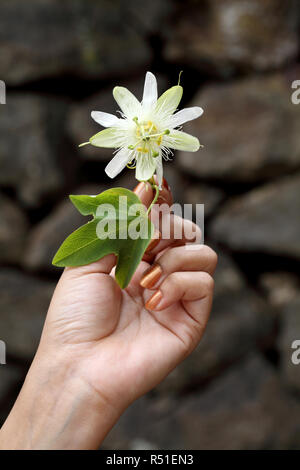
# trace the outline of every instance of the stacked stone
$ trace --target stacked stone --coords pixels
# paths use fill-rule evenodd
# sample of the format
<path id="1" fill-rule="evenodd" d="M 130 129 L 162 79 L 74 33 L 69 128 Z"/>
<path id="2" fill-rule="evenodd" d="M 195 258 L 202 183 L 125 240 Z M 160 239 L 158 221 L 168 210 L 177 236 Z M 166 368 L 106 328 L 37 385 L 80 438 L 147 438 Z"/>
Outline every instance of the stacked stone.
<path id="1" fill-rule="evenodd" d="M 299 47 L 300 7 L 296 0 L 211 0 L 201 1 L 153 0 L 147 4 L 136 0 L 118 1 L 54 0 L 2 0 L 0 6 L 0 78 L 7 86 L 6 104 L 0 107 L 0 337 L 7 345 L 7 365 L 0 365 L 0 420 L 4 420 L 16 396 L 36 349 L 49 302 L 61 270 L 51 267 L 51 259 L 63 239 L 84 220 L 67 200 L 68 193 L 99 193 L 112 184 L 103 171 L 111 156 L 111 150 L 77 146 L 100 129 L 89 117 L 93 109 L 115 113 L 117 106 L 110 93 L 115 84 L 125 85 L 141 97 L 144 72 L 150 70 L 157 73 L 161 90 L 176 82 L 182 69 L 183 105 L 204 107 L 203 117 L 185 126 L 188 132 L 197 136 L 205 147 L 195 154 L 180 152 L 165 167 L 166 178 L 174 189 L 175 200 L 181 203 L 206 204 L 205 241 L 219 253 L 214 306 L 206 334 L 195 352 L 152 392 L 129 408 L 103 444 L 108 449 L 176 448 L 211 449 L 253 449 L 300 448 L 300 367 L 291 362 L 293 340 L 300 340 L 300 106 L 291 102 L 292 82 L 300 78 Z M 134 184 L 133 174 L 126 173 L 112 183 L 132 188 Z"/>

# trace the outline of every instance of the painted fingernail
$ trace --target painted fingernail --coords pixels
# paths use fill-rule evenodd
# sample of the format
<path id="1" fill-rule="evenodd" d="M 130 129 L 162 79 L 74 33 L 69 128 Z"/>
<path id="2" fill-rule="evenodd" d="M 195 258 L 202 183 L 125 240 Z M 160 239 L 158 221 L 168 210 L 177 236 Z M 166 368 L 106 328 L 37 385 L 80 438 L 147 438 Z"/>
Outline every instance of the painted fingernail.
<path id="1" fill-rule="evenodd" d="M 173 199 L 171 189 L 166 179 L 164 178 L 163 177 L 162 186 L 162 190 L 161 190 L 159 195 L 158 202 L 159 204 L 163 204 L 165 203 L 169 205 L 170 206 L 172 206 L 173 202 Z"/>
<path id="2" fill-rule="evenodd" d="M 163 177 L 162 182 L 162 188 L 164 188 L 169 191 L 171 190 L 169 185 L 166 179 L 164 178 L 166 177 Z M 156 175 L 155 174 L 154 179 L 156 184 L 158 184 L 158 180 Z"/>
<path id="3" fill-rule="evenodd" d="M 153 236 L 153 237 L 148 246 L 146 250 L 146 253 L 148 253 L 152 251 L 158 244 L 160 240 L 161 236 L 161 233 L 158 231 L 156 231 Z"/>
<path id="4" fill-rule="evenodd" d="M 135 188 L 133 192 L 137 195 L 141 194 L 144 190 L 145 188 L 145 184 L 144 182 L 140 182 Z"/>
<path id="5" fill-rule="evenodd" d="M 162 268 L 158 265 L 155 265 L 149 269 L 143 276 L 140 282 L 140 284 L 143 288 L 147 288 L 148 289 L 155 285 L 161 276 L 162 272 Z"/>
<path id="6" fill-rule="evenodd" d="M 169 185 L 166 179 L 163 177 L 162 186 L 169 191 L 171 190 Z"/>
<path id="7" fill-rule="evenodd" d="M 145 305 L 146 309 L 153 310 L 155 310 L 159 304 L 162 298 L 162 294 L 160 290 L 159 290 L 155 293 L 154 293 L 152 297 L 147 301 Z"/>
<path id="8" fill-rule="evenodd" d="M 154 260 L 156 255 L 150 252 L 151 253 L 145 253 L 142 259 L 147 262 L 147 263 L 152 264 Z"/>

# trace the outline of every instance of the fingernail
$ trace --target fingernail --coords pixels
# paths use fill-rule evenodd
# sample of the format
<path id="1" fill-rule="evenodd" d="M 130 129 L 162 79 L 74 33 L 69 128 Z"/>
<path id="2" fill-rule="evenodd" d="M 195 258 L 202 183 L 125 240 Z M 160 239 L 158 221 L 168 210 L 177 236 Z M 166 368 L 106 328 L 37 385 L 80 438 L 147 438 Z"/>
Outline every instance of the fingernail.
<path id="1" fill-rule="evenodd" d="M 151 252 L 149 253 L 145 253 L 142 259 L 147 262 L 147 263 L 152 264 L 154 260 L 156 255 Z"/>
<path id="2" fill-rule="evenodd" d="M 160 302 L 162 298 L 162 294 L 160 290 L 159 290 L 155 293 L 154 293 L 152 297 L 147 301 L 145 305 L 146 309 L 153 310 L 157 307 Z"/>
<path id="3" fill-rule="evenodd" d="M 160 192 L 159 197 L 157 203 L 159 204 L 163 204 L 165 203 L 169 205 L 170 206 L 172 206 L 173 202 L 173 199 L 171 189 L 166 179 L 164 178 L 163 177 L 162 185 L 162 189 Z"/>
<path id="4" fill-rule="evenodd" d="M 144 190 L 145 188 L 145 184 L 144 182 L 140 182 L 135 188 L 133 192 L 137 195 L 141 194 Z"/>
<path id="5" fill-rule="evenodd" d="M 161 267 L 158 265 L 154 265 L 156 266 L 151 267 L 143 276 L 140 282 L 141 287 L 149 289 L 150 288 L 156 284 L 156 283 L 159 279 L 161 277 L 162 271 Z"/>
<path id="6" fill-rule="evenodd" d="M 166 177 L 163 177 L 162 182 L 162 188 L 164 188 L 168 190 L 169 191 L 170 191 L 170 187 L 166 179 L 164 178 Z M 158 180 L 156 175 L 155 174 L 154 179 L 156 184 L 158 184 Z"/>
<path id="7" fill-rule="evenodd" d="M 170 191 L 170 187 L 166 179 L 163 177 L 162 186 L 168 190 L 169 191 Z"/>
<path id="8" fill-rule="evenodd" d="M 157 246 L 160 241 L 161 237 L 161 235 L 160 231 L 155 231 L 155 232 L 152 239 L 149 244 L 146 250 L 146 254 L 148 252 L 150 252 Z"/>

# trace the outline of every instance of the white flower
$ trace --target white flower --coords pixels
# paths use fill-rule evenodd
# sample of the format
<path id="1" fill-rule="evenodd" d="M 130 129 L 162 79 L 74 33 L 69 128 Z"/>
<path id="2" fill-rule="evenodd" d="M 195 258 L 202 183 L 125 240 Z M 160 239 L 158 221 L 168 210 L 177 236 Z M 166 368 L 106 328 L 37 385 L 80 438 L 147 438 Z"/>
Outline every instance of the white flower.
<path id="1" fill-rule="evenodd" d="M 193 107 L 184 109 L 174 114 L 181 100 L 183 89 L 179 85 L 171 87 L 157 99 L 157 82 L 155 77 L 151 72 L 147 72 L 144 87 L 143 98 L 141 104 L 129 90 L 123 87 L 114 87 L 113 95 L 121 110 L 121 118 L 104 112 L 94 111 L 90 114 L 96 122 L 107 128 L 92 137 L 88 143 L 98 147 L 116 148 L 116 154 L 107 166 L 105 170 L 108 176 L 113 178 L 119 174 L 126 165 L 136 165 L 136 179 L 140 181 L 147 181 L 156 173 L 160 189 L 163 176 L 162 157 L 168 161 L 173 149 L 196 152 L 200 146 L 198 139 L 176 128 L 188 121 L 198 118 L 204 111 L 199 107 Z"/>

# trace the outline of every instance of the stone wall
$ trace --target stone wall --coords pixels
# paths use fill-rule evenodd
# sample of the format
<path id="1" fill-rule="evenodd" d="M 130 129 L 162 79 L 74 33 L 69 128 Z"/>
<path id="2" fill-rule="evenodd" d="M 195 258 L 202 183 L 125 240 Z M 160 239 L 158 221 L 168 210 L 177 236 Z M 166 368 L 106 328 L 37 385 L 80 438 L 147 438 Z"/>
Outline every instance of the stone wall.
<path id="1" fill-rule="evenodd" d="M 17 395 L 36 348 L 49 301 L 61 270 L 51 267 L 52 256 L 67 234 L 82 223 L 82 219 L 68 201 L 68 193 L 98 193 L 112 185 L 103 170 L 112 155 L 109 150 L 77 146 L 99 130 L 89 116 L 92 108 L 112 112 L 117 110 L 110 91 L 115 84 L 122 84 L 141 96 L 145 70 L 157 73 L 161 90 L 176 83 L 181 69 L 184 89 L 183 105 L 200 105 L 206 110 L 202 118 L 184 127 L 200 139 L 205 148 L 195 154 L 177 152 L 173 161 L 166 163 L 165 172 L 177 202 L 204 203 L 206 212 L 205 239 L 219 253 L 214 306 L 206 334 L 196 351 L 153 391 L 130 407 L 102 445 L 108 449 L 178 448 L 209 449 L 251 449 L 300 448 L 300 367 L 291 363 L 291 343 L 300 336 L 300 106 L 291 103 L 291 82 L 300 78 L 300 6 L 298 0 L 184 0 L 153 0 L 147 3 L 136 0 L 26 0 L 2 0 L 0 4 L 0 77 L 7 85 L 7 102 L 0 109 L 0 337 L 7 345 L 7 365 L 0 365 L 0 418 L 2 423 Z M 126 173 L 113 184 L 133 188 L 134 175 Z"/>

